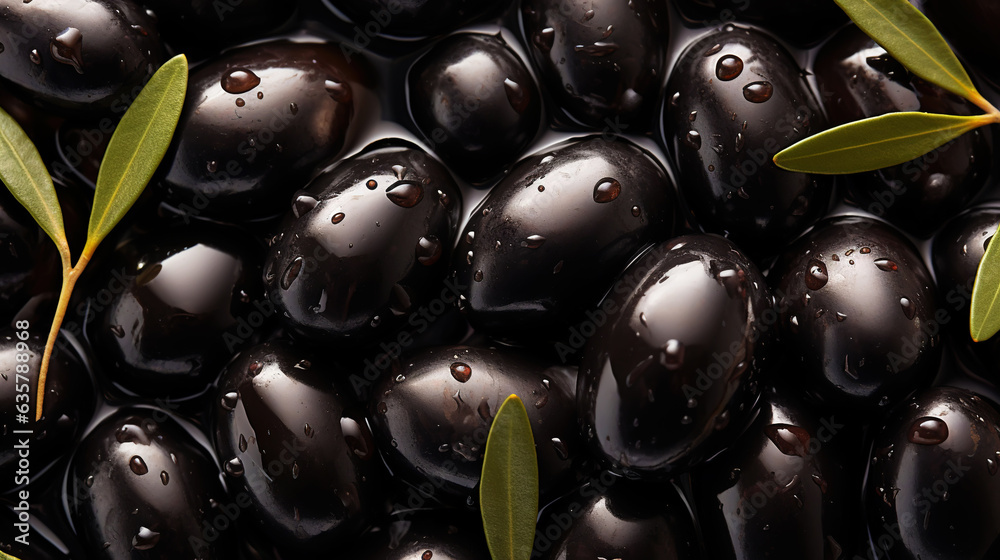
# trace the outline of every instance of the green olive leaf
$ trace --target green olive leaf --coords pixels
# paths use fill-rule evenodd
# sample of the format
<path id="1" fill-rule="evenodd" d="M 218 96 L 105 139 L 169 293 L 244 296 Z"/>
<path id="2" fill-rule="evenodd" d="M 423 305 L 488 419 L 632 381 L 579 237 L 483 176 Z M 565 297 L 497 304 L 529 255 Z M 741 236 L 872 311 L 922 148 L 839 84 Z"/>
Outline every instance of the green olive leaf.
<path id="1" fill-rule="evenodd" d="M 480 505 L 485 535 L 493 560 L 528 560 L 532 552 L 538 508 L 538 466 L 532 430 L 523 402 L 515 395 L 510 395 L 501 406 L 494 419 L 488 436 L 480 485 Z"/>
<path id="2" fill-rule="evenodd" d="M 984 108 L 990 106 L 975 87 L 967 72 L 937 29 L 922 13 L 907 0 L 834 0 L 862 30 L 909 70 L 923 79 L 971 101 Z"/>
<path id="3" fill-rule="evenodd" d="M 866 172 L 904 163 L 919 157 L 976 128 L 992 122 L 990 116 L 959 116 L 913 112 L 902 112 L 889 114 L 842 125 L 810 137 L 778 153 L 774 158 L 775 164 L 785 170 L 819 174 L 844 174 Z"/>
<path id="4" fill-rule="evenodd" d="M 1000 243 L 995 243 L 991 241 L 988 245 L 985 253 L 979 265 L 972 294 L 970 324 L 970 333 L 973 340 L 979 342 L 990 338 L 1000 331 Z"/>
<path id="5" fill-rule="evenodd" d="M 96 184 L 94 204 L 89 224 L 85 255 L 92 255 L 97 246 L 129 210 L 146 186 L 168 149 L 183 106 L 187 88 L 188 64 L 185 55 L 178 55 L 161 66 L 146 85 L 126 112 L 112 136 L 101 164 Z"/>
<path id="6" fill-rule="evenodd" d="M 19 203 L 23 205 L 34 219 L 56 245 L 65 262 L 69 257 L 69 249 L 60 205 L 50 176 L 37 149 L 17 122 L 7 113 L 0 108 L 0 178 Z"/>
<path id="7" fill-rule="evenodd" d="M 0 560 L 19 560 L 19 559 L 13 556 L 0 551 Z"/>

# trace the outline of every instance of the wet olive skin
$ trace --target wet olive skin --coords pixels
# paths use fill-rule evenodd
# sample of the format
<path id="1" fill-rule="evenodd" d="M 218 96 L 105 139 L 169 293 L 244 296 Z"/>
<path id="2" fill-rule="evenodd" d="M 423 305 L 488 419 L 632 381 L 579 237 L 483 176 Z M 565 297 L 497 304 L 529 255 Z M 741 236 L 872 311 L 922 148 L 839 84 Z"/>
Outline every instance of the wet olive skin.
<path id="1" fill-rule="evenodd" d="M 525 0 L 520 4 L 524 38 L 541 81 L 556 106 L 572 119 L 588 127 L 616 132 L 648 129 L 665 69 L 669 25 L 665 10 L 655 2 L 644 0 L 625 2 L 605 0 Z"/>
<path id="2" fill-rule="evenodd" d="M 660 488 L 602 476 L 546 506 L 540 514 L 532 557 L 547 560 L 589 560 L 595 558 L 652 558 L 668 560 L 695 560 L 703 557 L 698 547 L 693 520 L 676 490 L 670 487 Z"/>
<path id="3" fill-rule="evenodd" d="M 0 42 L 4 47 L 0 60 L 0 77 L 28 102 L 60 114 L 85 116 L 123 115 L 128 106 L 165 58 L 154 20 L 135 3 L 129 0 L 56 0 L 47 2 L 11 2 L 0 7 Z M 72 36 L 56 42 L 68 27 L 80 33 L 79 51 L 58 45 L 77 45 Z M 53 51 L 65 53 L 62 62 L 53 56 Z M 37 52 L 38 65 L 32 61 L 32 51 Z"/>
<path id="4" fill-rule="evenodd" d="M 881 557 L 893 560 L 915 560 L 919 558 L 962 558 L 973 560 L 995 558 L 1000 551 L 1000 528 L 995 521 L 1000 515 L 1000 477 L 996 476 L 1000 455 L 1000 416 L 993 407 L 980 397 L 962 389 L 940 387 L 927 390 L 892 412 L 875 437 L 864 492 L 871 542 L 881 548 L 892 545 Z"/>
<path id="5" fill-rule="evenodd" d="M 229 51 L 192 72 L 185 105 L 171 147 L 161 167 L 167 170 L 159 188 L 166 200 L 188 214 L 240 222 L 277 214 L 293 192 L 305 185 L 319 164 L 335 156 L 359 127 L 368 94 L 363 85 L 360 56 L 349 65 L 337 45 L 275 41 Z M 227 80 L 233 72 L 250 70 L 260 83 L 255 86 L 253 78 Z"/>
<path id="6" fill-rule="evenodd" d="M 369 560 L 423 560 L 428 557 L 434 560 L 484 560 L 490 558 L 481 525 L 470 521 L 467 515 L 450 510 L 421 510 L 423 511 L 401 513 L 393 522 L 399 526 L 406 524 L 405 533 L 395 542 L 395 528 L 391 527 L 375 532 L 370 532 L 360 538 L 347 557 Z"/>
<path id="7" fill-rule="evenodd" d="M 381 464 L 362 410 L 351 402 L 341 383 L 345 373 L 285 341 L 275 340 L 248 349 L 228 365 L 219 381 L 212 407 L 215 449 L 221 461 L 232 498 L 248 497 L 246 516 L 249 530 L 263 535 L 290 557 L 327 550 L 332 545 L 344 544 L 366 527 L 380 501 Z"/>
<path id="8" fill-rule="evenodd" d="M 808 47 L 819 43 L 838 27 L 847 21 L 845 13 L 832 2 L 824 0 L 673 0 L 686 22 L 701 25 L 720 25 L 734 20 L 762 26 L 775 34 L 800 47 Z"/>
<path id="9" fill-rule="evenodd" d="M 204 527 L 225 514 L 212 503 L 228 505 L 217 471 L 209 455 L 182 426 L 159 409 L 121 409 L 101 422 L 83 439 L 72 460 L 66 490 L 70 512 L 75 528 L 94 559 L 135 559 L 148 555 L 166 558 L 234 558 L 233 531 L 204 532 Z"/>
<path id="10" fill-rule="evenodd" d="M 938 287 L 939 296 L 943 301 L 942 307 L 948 311 L 947 321 L 941 321 L 950 335 L 952 346 L 966 359 L 971 358 L 984 370 L 991 373 L 988 377 L 995 379 L 996 364 L 1000 363 L 1000 337 L 994 337 L 978 343 L 972 341 L 969 326 L 972 292 L 979 265 L 1000 221 L 1000 207 L 974 207 L 957 216 L 935 235 L 932 246 L 932 263 Z"/>
<path id="11" fill-rule="evenodd" d="M 423 37 L 436 35 L 447 32 L 506 4 L 508 0 L 330 0 L 330 4 L 342 12 L 356 25 L 353 29 L 357 32 L 353 49 L 364 48 L 368 43 L 360 38 L 369 39 L 375 35 L 385 35 L 401 37 Z"/>
<path id="12" fill-rule="evenodd" d="M 994 55 L 1000 48 L 1000 38 L 994 32 L 1000 21 L 1000 5 L 993 2 L 982 2 L 975 0 L 958 0 L 954 2 L 942 0 L 922 0 L 921 7 L 925 14 L 965 59 L 969 61 L 987 78 L 995 84 L 1000 84 L 1000 71 L 997 67 Z"/>
<path id="13" fill-rule="evenodd" d="M 298 192 L 265 261 L 264 278 L 270 299 L 281 313 L 284 324 L 297 334 L 326 341 L 373 340 L 408 320 L 407 314 L 440 293 L 461 209 L 460 191 L 449 173 L 441 164 L 411 143 L 390 139 L 373 145 L 316 178 L 304 191 Z"/>
<path id="14" fill-rule="evenodd" d="M 64 335 L 57 340 L 48 369 L 42 419 L 34 422 L 37 390 L 37 376 L 54 306 L 41 306 L 42 312 L 23 311 L 0 329 L 0 407 L 0 435 L 0 473 L 7 489 L 22 486 L 27 480 L 17 484 L 15 473 L 18 468 L 19 448 L 15 446 L 27 441 L 30 457 L 32 475 L 63 458 L 89 420 L 95 405 L 94 391 L 90 377 L 79 356 Z M 23 403 L 23 393 L 30 396 L 27 414 L 30 422 L 25 425 L 16 421 L 17 406 Z M 18 377 L 17 365 L 27 365 L 28 373 Z M 23 429 L 33 430 L 30 435 L 12 433 Z M 28 361 L 18 361 L 18 355 L 29 355 Z M 19 341 L 27 345 L 26 351 L 17 348 Z"/>
<path id="15" fill-rule="evenodd" d="M 464 306 L 473 325 L 491 332 L 521 339 L 565 337 L 564 327 L 582 318 L 582 309 L 597 305 L 618 274 L 643 247 L 668 238 L 673 234 L 678 214 L 676 197 L 669 177 L 652 155 L 626 140 L 614 136 L 611 142 L 593 135 L 556 145 L 520 160 L 473 212 L 457 246 L 454 262 L 456 281 L 465 298 Z M 597 193 L 599 184 L 607 188 Z"/>
<path id="16" fill-rule="evenodd" d="M 532 425 L 538 459 L 540 491 L 545 495 L 560 478 L 570 475 L 579 449 L 574 411 L 575 368 L 553 366 L 510 350 L 452 346 L 424 350 L 404 358 L 396 376 L 386 375 L 379 382 L 369 403 L 369 413 L 377 445 L 394 475 L 413 487 L 434 486 L 430 501 L 458 507 L 471 506 L 478 502 L 478 485 L 487 438 L 494 416 L 508 395 L 517 394 L 523 401 Z"/>
<path id="17" fill-rule="evenodd" d="M 863 413 L 882 411 L 932 381 L 941 359 L 940 331 L 943 318 L 933 280 L 913 245 L 892 227 L 870 218 L 840 217 L 826 220 L 787 249 L 770 273 L 778 303 L 780 335 L 794 368 L 785 372 L 786 380 L 802 388 L 812 399 Z"/>
<path id="18" fill-rule="evenodd" d="M 619 472 L 633 478 L 656 478 L 672 475 L 706 460 L 727 446 L 746 428 L 754 412 L 759 393 L 757 380 L 765 366 L 773 332 L 765 320 L 773 314 L 772 303 L 764 278 L 757 269 L 731 242 L 714 235 L 692 235 L 679 237 L 658 245 L 628 267 L 601 307 L 610 317 L 587 342 L 580 366 L 580 380 L 577 390 L 578 414 L 590 448 Z"/>
<path id="19" fill-rule="evenodd" d="M 916 235 L 927 236 L 966 205 L 968 201 L 984 187 L 992 166 L 991 134 L 988 127 L 973 131 L 918 159 L 882 170 L 852 176 L 848 182 L 850 195 L 859 206 Z M 814 72 L 831 123 L 838 125 L 892 112 L 911 111 L 958 115 L 971 115 L 981 113 L 973 105 L 912 75 L 858 28 L 851 26 L 842 30 L 819 51 Z"/>
<path id="20" fill-rule="evenodd" d="M 787 396 L 789 392 L 769 390 L 762 396 L 760 414 L 737 444 L 692 473 L 692 489 L 709 557 L 718 560 L 753 560 L 764 558 L 798 560 L 824 560 L 842 558 L 835 552 L 849 550 L 854 539 L 852 521 L 861 511 L 851 499 L 859 490 L 848 485 L 843 449 L 846 415 L 833 414 L 821 418 L 814 408 Z"/>
<path id="21" fill-rule="evenodd" d="M 827 128 L 824 116 L 791 55 L 771 37 L 757 30 L 728 26 L 699 39 L 684 51 L 669 78 L 663 115 L 663 138 L 676 166 L 681 192 L 695 217 L 708 231 L 730 234 L 744 250 L 754 253 L 771 253 L 821 218 L 828 208 L 834 180 L 830 177 L 789 172 L 778 168 L 771 159 L 777 152 Z"/>
<path id="22" fill-rule="evenodd" d="M 292 2 L 278 2 L 266 0 L 247 0 L 218 2 L 213 0 L 143 0 L 143 4 L 154 11 L 164 40 L 176 49 L 186 53 L 198 53 L 242 40 L 250 40 L 261 36 L 288 20 L 297 5 Z"/>
<path id="23" fill-rule="evenodd" d="M 534 137 L 540 124 L 542 101 L 534 80 L 524 64 L 499 35 L 465 34 L 453 35 L 439 42 L 411 68 L 408 80 L 408 106 L 416 124 L 435 152 L 459 175 L 477 183 L 496 175 L 508 164 L 512 163 Z"/>
<path id="24" fill-rule="evenodd" d="M 188 396 L 204 390 L 231 357 L 257 335 L 259 327 L 276 312 L 265 299 L 260 280 L 263 249 L 241 229 L 206 223 L 184 224 L 178 221 L 132 237 L 116 248 L 115 255 L 93 273 L 75 306 L 81 317 L 92 320 L 87 325 L 91 343 L 104 373 L 119 387 L 145 397 Z M 83 313 L 90 304 L 90 316 Z"/>

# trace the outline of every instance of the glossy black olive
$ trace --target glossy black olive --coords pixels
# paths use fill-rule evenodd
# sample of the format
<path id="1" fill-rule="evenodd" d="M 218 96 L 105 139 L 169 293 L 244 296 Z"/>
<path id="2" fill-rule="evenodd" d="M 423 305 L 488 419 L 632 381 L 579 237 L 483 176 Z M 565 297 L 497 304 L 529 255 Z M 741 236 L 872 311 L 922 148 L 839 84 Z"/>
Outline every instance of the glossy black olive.
<path id="1" fill-rule="evenodd" d="M 790 246 L 770 273 L 778 300 L 779 328 L 786 352 L 796 367 L 786 369 L 787 381 L 798 385 L 815 400 L 865 413 L 878 412 L 931 382 L 938 369 L 941 356 L 941 313 L 933 280 L 914 246 L 891 226 L 866 217 L 841 217 L 828 219 Z"/>
<path id="2" fill-rule="evenodd" d="M 318 164 L 335 156 L 365 118 L 366 100 L 371 94 L 364 88 L 360 58 L 349 64 L 335 44 L 275 42 L 254 45 L 225 53 L 191 73 L 186 104 L 177 127 L 174 144 L 162 165 L 166 170 L 161 184 L 166 200 L 188 214 L 237 221 L 276 215 L 292 193 L 307 183 Z"/>
<path id="3" fill-rule="evenodd" d="M 454 29 L 506 4 L 510 0 L 328 0 L 330 4 L 347 16 L 354 24 L 353 47 L 347 46 L 353 50 L 365 49 L 374 37 L 381 35 L 404 37 L 421 37 L 437 35 Z"/>
<path id="4" fill-rule="evenodd" d="M 58 281 L 51 281 L 52 277 L 58 275 L 58 257 L 53 244 L 20 203 L 10 194 L 5 185 L 0 182 L 0 310 L 14 312 L 29 299 L 31 295 L 51 290 L 58 290 Z"/>
<path id="5" fill-rule="evenodd" d="M 457 283 L 463 294 L 470 321 L 478 327 L 522 339 L 564 337 L 563 328 L 582 317 L 582 309 L 596 305 L 618 275 L 641 248 L 672 236 L 678 213 L 673 185 L 662 166 L 651 154 L 624 139 L 593 136 L 556 145 L 521 160 L 487 196 L 472 215 L 459 242 L 454 261 Z"/>
<path id="6" fill-rule="evenodd" d="M 935 235 L 932 246 L 932 262 L 943 309 L 947 312 L 937 319 L 950 333 L 953 346 L 964 359 L 973 358 L 976 369 L 985 370 L 993 381 L 999 380 L 996 374 L 1000 361 L 1000 336 L 976 343 L 972 340 L 969 326 L 972 293 L 978 269 L 989 243 L 995 234 L 1000 223 L 1000 207 L 977 207 L 959 215 Z"/>
<path id="7" fill-rule="evenodd" d="M 242 40 L 254 39 L 277 27 L 289 19 L 296 7 L 296 3 L 265 0 L 142 0 L 142 4 L 153 11 L 164 40 L 179 51 L 198 53 Z"/>
<path id="8" fill-rule="evenodd" d="M 412 486 L 422 500 L 458 506 L 471 506 L 478 502 L 478 487 L 486 441 L 494 416 L 509 394 L 518 394 L 524 402 L 532 425 L 539 465 L 540 490 L 544 493 L 550 491 L 559 480 L 572 472 L 574 458 L 579 450 L 574 411 L 575 368 L 552 366 L 514 351 L 455 346 L 424 350 L 405 358 L 395 377 L 387 376 L 380 381 L 370 402 L 370 415 L 377 444 L 393 474 Z"/>
<path id="9" fill-rule="evenodd" d="M 985 184 L 992 166 L 991 134 L 988 127 L 971 132 L 921 157 L 906 163 L 874 172 L 855 175 L 848 182 L 850 195 L 859 206 L 911 233 L 927 236 L 962 208 Z M 891 112 L 912 111 L 958 115 L 972 115 L 981 112 L 970 103 L 911 74 L 857 27 L 851 26 L 842 30 L 819 51 L 815 65 L 816 79 L 831 123 L 838 125 Z"/>
<path id="10" fill-rule="evenodd" d="M 213 406 L 215 448 L 225 471 L 230 492 L 236 501 L 244 500 L 246 528 L 265 536 L 292 558 L 329 550 L 331 546 L 344 545 L 364 529 L 380 499 L 379 479 L 382 467 L 364 415 L 339 388 L 341 381 L 330 382 L 340 371 L 284 341 L 273 341 L 249 348 L 228 365 L 219 382 Z"/>
<path id="11" fill-rule="evenodd" d="M 736 445 L 692 473 L 692 489 L 709 557 L 715 560 L 755 560 L 763 558 L 797 560 L 839 560 L 851 548 L 854 538 L 852 521 L 861 511 L 850 497 L 856 496 L 861 487 L 850 487 L 845 471 L 846 418 L 836 413 L 821 417 L 810 406 L 771 390 L 762 395 L 761 413 Z"/>
<path id="12" fill-rule="evenodd" d="M 666 48 L 669 36 L 669 26 L 665 11 L 653 0 L 636 0 L 625 2 L 614 0 L 524 0 L 521 5 L 524 36 L 541 82 L 558 107 L 572 119 L 590 127 L 614 132 L 648 130 L 666 68 Z"/>
<path id="13" fill-rule="evenodd" d="M 230 508 L 239 512 L 239 507 L 226 501 L 218 473 L 207 451 L 198 444 L 192 434 L 160 409 L 121 409 L 102 421 L 82 441 L 73 459 L 67 483 L 67 499 L 74 526 L 93 558 L 129 560 L 142 557 L 223 559 L 234 558 L 234 531 L 219 528 L 232 522 Z"/>
<path id="14" fill-rule="evenodd" d="M 612 465 L 613 469 L 632 477 L 661 477 L 691 467 L 717 454 L 745 430 L 755 411 L 759 394 L 757 379 L 765 366 L 773 332 L 773 305 L 765 280 L 754 264 L 729 241 L 714 235 L 693 235 L 679 237 L 658 245 L 628 267 L 600 307 L 608 320 L 597 324 L 596 333 L 588 340 L 580 367 L 580 383 L 577 390 L 580 419 L 591 449 Z"/>
<path id="15" fill-rule="evenodd" d="M 875 437 L 864 492 L 872 553 L 891 560 L 911 560 L 935 558 L 991 559 L 1000 554 L 1000 503 L 1000 417 L 995 409 L 978 395 L 961 389 L 941 387 L 928 390 L 894 410 Z"/>
<path id="16" fill-rule="evenodd" d="M 86 321 L 90 341 L 104 373 L 116 384 L 127 391 L 147 397 L 184 396 L 201 392 L 216 377 L 228 360 L 257 336 L 260 328 L 276 311 L 264 297 L 260 276 L 263 249 L 240 229 L 210 224 L 173 223 L 127 239 L 117 248 L 113 257 L 95 270 L 75 307 L 82 321 Z"/>
<path id="17" fill-rule="evenodd" d="M 691 514 L 675 489 L 669 486 L 664 488 L 651 487 L 615 477 L 606 471 L 588 483 L 545 507 L 540 513 L 532 557 L 547 560 L 591 560 L 595 558 L 633 558 L 673 560 L 695 560 L 703 557 L 700 551 Z"/>
<path id="18" fill-rule="evenodd" d="M 121 117 L 164 58 L 155 22 L 138 4 L 130 0 L 54 0 L 43 2 L 26 2 L 8 3 L 0 8 L 0 77 L 27 101 L 51 111 L 72 115 L 111 116 Z"/>
<path id="19" fill-rule="evenodd" d="M 38 375 L 55 305 L 53 300 L 39 297 L 34 299 L 0 329 L 0 435 L 0 489 L 24 487 L 30 479 L 15 475 L 22 453 L 29 453 L 30 468 L 21 473 L 33 476 L 53 463 L 63 458 L 89 420 L 95 406 L 94 392 L 90 375 L 84 365 L 77 346 L 64 335 L 57 340 L 48 369 L 42 418 L 35 423 Z M 30 430 L 31 434 L 20 434 L 17 430 Z"/>
<path id="20" fill-rule="evenodd" d="M 826 128 L 826 121 L 797 64 L 785 48 L 763 32 L 729 25 L 700 38 L 686 49 L 670 75 L 663 117 L 665 143 L 676 164 L 681 192 L 697 219 L 710 231 L 729 234 L 742 248 L 755 253 L 771 253 L 823 216 L 829 205 L 833 184 L 832 177 L 789 172 L 779 169 L 771 160 L 777 152 Z"/>
<path id="21" fill-rule="evenodd" d="M 474 182 L 480 182 L 494 176 L 517 158 L 535 136 L 540 123 L 542 102 L 533 78 L 518 56 L 504 41 L 500 35 L 456 34 L 439 42 L 411 68 L 408 83 L 408 101 L 410 113 L 429 145 L 459 175 Z"/>
<path id="22" fill-rule="evenodd" d="M 470 521 L 469 516 L 452 512 L 429 510 L 412 512 L 408 511 L 395 515 L 387 528 L 367 533 L 346 557 L 369 560 L 484 560 L 490 557 L 480 524 Z"/>
<path id="23" fill-rule="evenodd" d="M 442 165 L 411 143 L 390 139 L 373 145 L 316 178 L 307 188 L 293 197 L 291 209 L 273 243 L 265 264 L 264 277 L 270 299 L 281 313 L 284 324 L 297 333 L 316 339 L 371 339 L 406 322 L 408 313 L 439 293 L 459 220 L 461 194 L 449 173 Z"/>
<path id="24" fill-rule="evenodd" d="M 29 558 L 33 560 L 73 560 L 73 554 L 85 554 L 76 543 L 72 543 L 73 550 L 65 550 L 67 535 L 59 534 L 53 540 L 50 528 L 36 516 L 31 507 L 33 496 L 31 491 L 25 496 L 29 499 L 21 500 L 20 496 L 12 494 L 9 498 L 0 499 L 0 521 L 6 529 L 0 537 L 0 552 L 20 559 Z"/>
<path id="25" fill-rule="evenodd" d="M 801 47 L 811 46 L 819 43 L 838 27 L 847 21 L 846 14 L 834 3 L 827 0 L 675 0 L 675 4 L 687 22 L 699 25 L 716 26 L 737 21 L 760 25 L 784 39 Z"/>
<path id="26" fill-rule="evenodd" d="M 995 84 L 1000 84 L 1000 72 L 994 56 L 1000 49 L 1000 38 L 993 32 L 1000 23 L 1000 3 L 972 0 L 922 0 L 922 9 L 927 16 L 958 50 L 960 54 L 974 64 L 979 71 Z"/>

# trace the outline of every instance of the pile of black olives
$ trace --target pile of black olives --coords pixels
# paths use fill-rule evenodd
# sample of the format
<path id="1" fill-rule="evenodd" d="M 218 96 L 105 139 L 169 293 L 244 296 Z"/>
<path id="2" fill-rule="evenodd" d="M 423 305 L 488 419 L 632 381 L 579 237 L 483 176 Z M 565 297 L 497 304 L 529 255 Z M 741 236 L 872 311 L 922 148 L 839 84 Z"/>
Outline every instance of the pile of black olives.
<path id="1" fill-rule="evenodd" d="M 172 144 L 146 192 L 96 255 L 77 287 L 52 358 L 41 421 L 27 422 L 17 412 L 23 393 L 35 394 L 38 368 L 60 286 L 59 258 L 49 239 L 11 195 L 0 193 L 0 552 L 25 560 L 222 559 L 484 560 L 490 558 L 480 517 L 479 481 L 489 429 L 504 398 L 517 393 L 528 408 L 539 464 L 540 506 L 532 560 L 995 560 L 1000 552 L 1000 341 L 971 342 L 968 330 L 972 280 L 1000 219 L 992 130 L 974 131 L 912 162 L 870 173 L 836 177 L 786 172 L 771 162 L 777 151 L 833 126 L 898 110 L 974 114 L 977 108 L 911 74 L 827 0 L 17 0 L 0 7 L 0 104 L 30 135 L 54 178 L 75 252 L 83 244 L 98 167 L 116 123 L 159 65 L 180 52 L 191 61 L 186 103 Z M 1000 12 L 991 2 L 925 0 L 918 4 L 952 42 L 986 97 L 1000 101 L 1000 71 L 993 58 Z"/>

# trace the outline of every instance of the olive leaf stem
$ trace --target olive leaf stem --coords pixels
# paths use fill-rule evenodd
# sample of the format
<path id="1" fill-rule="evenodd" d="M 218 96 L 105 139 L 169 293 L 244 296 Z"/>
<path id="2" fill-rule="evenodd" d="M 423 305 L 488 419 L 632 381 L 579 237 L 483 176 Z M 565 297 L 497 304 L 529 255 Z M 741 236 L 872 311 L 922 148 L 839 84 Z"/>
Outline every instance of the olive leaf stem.
<path id="1" fill-rule="evenodd" d="M 85 250 L 75 266 L 70 266 L 65 259 L 62 277 L 62 284 L 56 309 L 46 342 L 38 375 L 35 421 L 40 421 L 43 414 L 43 408 L 46 386 L 47 372 L 56 341 L 66 314 L 71 297 L 76 284 L 92 255 L 92 250 L 89 255 Z"/>

